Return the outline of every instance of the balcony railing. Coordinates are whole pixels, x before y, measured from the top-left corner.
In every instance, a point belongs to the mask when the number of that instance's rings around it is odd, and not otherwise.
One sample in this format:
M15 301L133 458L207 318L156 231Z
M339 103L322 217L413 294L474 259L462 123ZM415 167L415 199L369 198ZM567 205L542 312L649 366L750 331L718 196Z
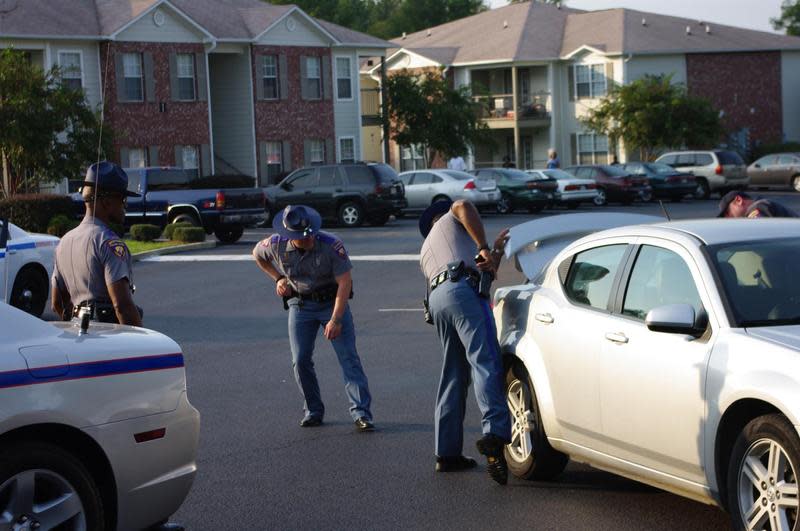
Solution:
M486 104L481 107L480 118L492 120L523 120L549 118L550 114L548 109L549 99L549 93L538 93L523 99L515 111L513 104L513 94L491 94L487 96L477 96L472 99L477 102L483 102Z

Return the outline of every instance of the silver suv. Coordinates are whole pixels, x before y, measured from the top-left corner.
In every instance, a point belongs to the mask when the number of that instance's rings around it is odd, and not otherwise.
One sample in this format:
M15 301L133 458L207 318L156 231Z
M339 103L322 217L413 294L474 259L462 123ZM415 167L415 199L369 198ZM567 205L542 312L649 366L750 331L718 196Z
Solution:
M721 196L733 189L745 189L748 185L750 180L747 174L747 167L739 154L733 151L721 150L714 150L710 151L689 151L671 152L661 155L656 161L695 175L697 187L694 196L698 199L708 199L712 192L718 192Z

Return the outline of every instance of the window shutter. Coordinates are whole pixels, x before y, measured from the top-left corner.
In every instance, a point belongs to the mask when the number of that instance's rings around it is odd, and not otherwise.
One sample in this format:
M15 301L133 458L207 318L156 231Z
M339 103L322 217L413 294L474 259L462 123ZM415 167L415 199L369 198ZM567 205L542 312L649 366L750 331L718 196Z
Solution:
M174 148L175 161L174 166L180 168L182 167L183 162L183 158L182 154L183 150L183 146L181 145L175 145Z
M331 59L330 56L322 57L322 72L321 72L323 84L323 98L327 100L331 99L332 91Z
M200 163L200 170L199 175L204 176L211 175L212 171L211 162L211 153L209 144L202 144L200 147L200 154L201 158Z
M304 142L304 156L303 160L304 162L304 166L309 166L311 162L311 147L309 139L305 139Z
M264 187L265 186L272 183L268 183L267 145L266 142L259 142L259 165L260 181Z
M170 97L173 102L179 100L179 90L177 70L177 53L170 53L169 58L169 67L170 89Z
M579 164L578 154L577 147L577 134L573 133L570 135L571 155L571 160L573 165Z
M607 89L609 90L613 87L614 81L614 66L613 62L609 62L605 64L605 74L607 85Z
M292 170L292 158L291 143L285 140L282 144L282 168L284 172L288 172Z
M115 53L115 72L116 84L117 98L118 102L122 102L127 101L125 90L124 76L123 55L122 53Z
M569 101L575 101L576 97L575 80L575 65L569 65L568 67Z
M265 72L263 55L255 55L256 67L256 88L257 100L264 100L264 84L263 79Z
M196 53L195 56L196 78L198 99L200 101L206 101L207 99L206 65L206 58L205 53Z
M154 76L153 55L149 52L145 52L142 54L143 62L144 80L146 101L151 102L155 102L155 81Z
M287 99L289 94L288 81L289 73L288 71L287 56L283 54L279 56L279 71L280 95L280 99Z
M305 100L308 99L307 88L306 90L307 85L306 81L307 77L307 73L306 56L300 56L300 67L301 89L301 99Z
M129 155L129 149L124 147L123 147L121 148L120 149L120 165L124 168L128 167L130 166Z
M159 166L158 153L159 148L157 145L153 145L148 147L148 166Z
M336 163L336 156L334 148L334 144L333 139L325 139L325 151L324 158L326 163L331 164Z

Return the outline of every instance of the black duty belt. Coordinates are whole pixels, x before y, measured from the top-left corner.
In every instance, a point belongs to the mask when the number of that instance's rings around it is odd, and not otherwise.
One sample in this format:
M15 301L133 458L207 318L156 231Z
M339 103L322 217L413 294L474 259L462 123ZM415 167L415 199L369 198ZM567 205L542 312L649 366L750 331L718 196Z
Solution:
M456 277L452 277L449 269L440 273L433 278L430 283L430 292L431 292L448 280L451 279L455 282L462 278L466 278L469 284L473 287L477 287L481 275L473 269L463 268L460 274Z
M335 285L330 288L323 288L307 294L300 294L294 293L291 297L298 298L303 301L310 301L320 303L331 301L335 299L339 287Z
M90 319L105 323L119 324L118 323L117 315L112 303L109 301L84 301L73 308L73 317L78 317L81 309L86 307L90 312Z

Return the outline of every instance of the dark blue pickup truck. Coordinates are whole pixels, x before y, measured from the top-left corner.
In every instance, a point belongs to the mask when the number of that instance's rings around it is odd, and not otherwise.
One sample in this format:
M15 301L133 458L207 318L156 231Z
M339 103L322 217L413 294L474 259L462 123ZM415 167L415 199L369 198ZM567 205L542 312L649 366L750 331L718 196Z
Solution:
M164 167L126 169L129 179L129 190L142 194L140 198L130 197L127 203L126 226L143 223L164 226L169 223L184 222L203 227L208 234L214 233L222 243L235 243L242 235L245 226L253 225L266 220L264 192L259 188L235 188L211 187L213 183L219 184L225 177L212 177L198 178L196 170ZM83 204L80 194L72 194L73 199L81 203L80 209L82 214Z

